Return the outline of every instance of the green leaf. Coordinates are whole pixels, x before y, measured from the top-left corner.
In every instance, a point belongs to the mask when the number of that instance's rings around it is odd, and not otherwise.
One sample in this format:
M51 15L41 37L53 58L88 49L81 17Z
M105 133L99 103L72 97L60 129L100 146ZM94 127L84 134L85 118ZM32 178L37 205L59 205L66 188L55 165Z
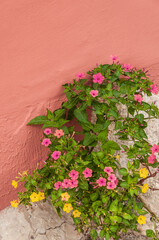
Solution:
M109 82L106 86L106 90L110 91L111 89L112 91L112 84L110 83Z
M149 229L147 229L146 232L146 236L149 237L155 237L155 234L153 230Z
M65 135L69 134L69 132L68 127L64 126L63 125L61 129L63 130L63 131Z
M71 109L72 108L76 105L79 100L79 96L78 95L74 97L73 97L68 101L63 103L63 106L67 108L67 109Z
M116 222L121 223L122 219L121 217L117 216L110 216L110 218L112 222Z
M82 201L83 204L87 205L89 203L89 199L87 198L83 198Z
M88 120L88 117L86 111L80 111L79 109L75 109L74 112L75 117L79 120L78 121L86 123L90 122Z
M109 233L106 233L105 236L105 240L109 240L110 238L110 237Z
M134 117L140 121L140 123L143 123L144 119L144 115L143 114L139 114Z
M65 118L66 110L67 109L58 109L53 112L54 114L54 120L56 121L60 118Z
M97 200L99 195L97 191L96 193L92 193L90 196L91 201L93 201L93 202Z
M54 118L54 114L48 109L47 110L47 115L48 119L50 119Z
M133 219L129 214L125 213L124 213L122 217L125 219L129 220Z
M92 240L96 240L98 235L96 230L92 229L90 232L90 237L91 235Z
M115 199L111 204L109 208L109 211L113 212L117 212L118 208L117 204L118 206L118 199Z
M107 115L109 116L113 116L116 120L118 117L118 112L111 109L109 110Z
M51 192L51 197L53 202L54 201L58 198L57 195L56 196L54 192Z
M124 176L126 176L128 173L126 168L121 168L119 171L120 174Z
M100 238L103 238L105 234L105 231L103 229L101 230L99 236L100 234Z
M129 184L125 181L124 181L120 183L120 186L124 188L128 188L129 186Z
M141 127L139 130L139 133L142 138L146 138L147 139L148 138L145 132Z
M144 215L148 213L148 212L142 209L137 209L137 211L140 215Z
M109 199L108 195L107 198L104 194L102 197L103 198L101 198L103 203L107 203Z
M98 200L99 201L97 201L92 204L92 209L93 207L94 211L97 211L99 206L103 205L102 204L102 202Z
M88 190L88 186L89 188L88 183L89 182L83 181L85 182L79 182L79 187L84 190Z
M29 125L39 125L43 124L48 120L47 116L38 116L33 119L28 123L26 124Z
M92 143L97 140L97 137L96 136L89 133L87 133L84 135L84 139L83 144L84 146L88 146Z
M101 131L98 136L99 141L104 142L106 141L108 134L108 129L104 129L106 130Z
M110 226L111 233L112 232L116 233L115 232L117 231L118 227L118 226L115 225L113 226L114 225Z
M68 120L66 120L61 118L57 121L45 121L44 126L43 124L43 128L50 127L60 128L62 126L66 123L70 121Z
M120 121L116 121L115 126L115 130L121 129L122 127L122 122Z
M108 153L111 149L120 150L120 146L115 142L111 140L108 141L104 144L102 146L103 150L107 151Z
M135 112L135 109L133 107L129 107L128 110L129 113L133 116Z

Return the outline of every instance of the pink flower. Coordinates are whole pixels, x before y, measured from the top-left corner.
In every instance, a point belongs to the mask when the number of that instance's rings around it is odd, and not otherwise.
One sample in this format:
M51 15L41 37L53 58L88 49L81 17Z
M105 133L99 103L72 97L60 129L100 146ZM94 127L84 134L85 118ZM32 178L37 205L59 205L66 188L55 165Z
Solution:
M53 160L57 160L61 154L61 152L59 151L54 151L51 156L53 156L51 157L55 159Z
M87 76L83 73L77 73L76 75L79 79L83 79Z
M134 99L140 103L140 105L143 99L141 95L134 95Z
M71 179L70 182L70 188L74 188L78 186L78 180L75 179Z
M113 174L109 174L108 179L109 180L112 182L114 182L116 180L116 176Z
M117 187L119 181L118 180L117 178L114 182L114 183Z
M116 188L116 184L113 182L108 182L107 185L107 189L112 189Z
M51 142L49 138L45 138L44 140L43 138L42 145L47 146L50 144L51 144Z
M105 171L108 175L109 174L112 172L113 172L113 171L112 167L105 167L104 169L104 173Z
M151 148L152 154L156 153L154 152L158 153L159 151L159 145L154 144Z
M71 170L69 174L69 177L72 179L78 179L79 172L74 170Z
M114 61L117 60L118 60L118 56L114 55L112 55L111 54L110 59Z
M91 90L90 93L92 96L93 97L99 96L98 95L98 90Z
M57 128L54 134L54 137L55 135L58 139L59 138L64 135L64 133L62 129L58 130Z
M154 154L151 154L148 158L148 163L154 164L156 157Z
M92 175L92 170L88 168L84 168L86 169L81 173L83 173L85 178L91 177Z
M101 177L96 181L100 187L105 186L106 186L106 179L102 177Z
M104 76L100 73L96 73L98 74L94 74L93 77L93 82L96 83L102 84L102 83L104 79Z
M54 184L55 190L58 190L61 186L62 188L62 184L61 181L59 181Z
M70 179L64 179L62 183L62 188L69 188L70 186Z
M47 135L51 134L51 129L47 128L44 130L44 133Z
M151 89L150 91L155 94L158 94L159 91L157 86L155 84L151 84L153 85L150 85Z
M129 64L122 64L122 69L123 67L125 72L129 72L133 67Z

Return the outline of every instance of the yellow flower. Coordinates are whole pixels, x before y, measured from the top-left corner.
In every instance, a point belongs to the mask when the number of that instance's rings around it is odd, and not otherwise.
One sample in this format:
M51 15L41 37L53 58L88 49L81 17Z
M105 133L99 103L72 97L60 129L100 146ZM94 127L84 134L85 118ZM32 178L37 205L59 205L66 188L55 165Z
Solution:
M45 196L43 192L39 192L38 194L39 200L41 200L45 199Z
M73 214L75 218L79 218L81 214L82 213L77 210L76 210L72 212L74 213Z
M17 208L18 204L19 206L19 201L18 200L14 200L10 202L12 207Z
M139 172L140 173L140 177L145 178L146 178L149 173L147 169L145 168L141 168Z
M141 215L140 215L137 220L140 225L142 224L146 224L146 217Z
M144 184L142 187L142 192L145 193L146 193L149 188L148 184Z
M118 153L116 156L117 161L119 161L120 156L119 155Z
M28 173L27 174L28 170L27 170L22 172L22 176L25 176L26 175L27 177Z
M72 209L73 211L73 208L71 204L72 203L65 203L64 208L63 206L63 211L67 212L68 214Z
M70 196L66 191L65 193L61 193L62 202L63 201L68 201L70 197Z
M12 180L12 186L15 188L17 188L18 184L19 183L14 180Z
M38 194L34 192L30 195L30 200L33 202L38 202L40 199Z

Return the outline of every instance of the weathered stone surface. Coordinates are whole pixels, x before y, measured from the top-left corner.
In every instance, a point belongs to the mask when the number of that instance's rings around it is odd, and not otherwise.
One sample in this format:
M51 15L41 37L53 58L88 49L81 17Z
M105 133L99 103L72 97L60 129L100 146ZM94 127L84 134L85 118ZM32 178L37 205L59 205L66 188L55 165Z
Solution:
M5 209L0 212L0 232L1 236L0 240L76 240L80 240L82 237L75 229L71 220L69 216L67 219L65 214L60 218L53 209L50 203L46 202L47 203L42 203L34 204L32 208L20 206L16 209L9 207Z

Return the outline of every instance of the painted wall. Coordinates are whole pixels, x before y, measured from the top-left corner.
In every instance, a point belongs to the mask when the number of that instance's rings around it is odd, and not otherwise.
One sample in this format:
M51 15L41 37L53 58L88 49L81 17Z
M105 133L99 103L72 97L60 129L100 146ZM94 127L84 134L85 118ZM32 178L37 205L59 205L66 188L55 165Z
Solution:
M44 147L39 142L42 132L39 127L26 126L26 123L36 115L45 114L46 106L53 110L59 107L64 98L61 85L72 80L77 72L86 71L94 67L98 63L110 63L109 57L112 53L118 55L122 63L127 63L139 67L146 67L151 69L152 79L159 83L159 0L79 0L1 0L0 7L0 80L1 84L0 91L1 100L0 115L0 131L1 135L0 142L0 207L1 209L9 205L10 200L17 198L16 190L11 187L11 180L17 176L18 171L34 168L39 160L45 157Z

